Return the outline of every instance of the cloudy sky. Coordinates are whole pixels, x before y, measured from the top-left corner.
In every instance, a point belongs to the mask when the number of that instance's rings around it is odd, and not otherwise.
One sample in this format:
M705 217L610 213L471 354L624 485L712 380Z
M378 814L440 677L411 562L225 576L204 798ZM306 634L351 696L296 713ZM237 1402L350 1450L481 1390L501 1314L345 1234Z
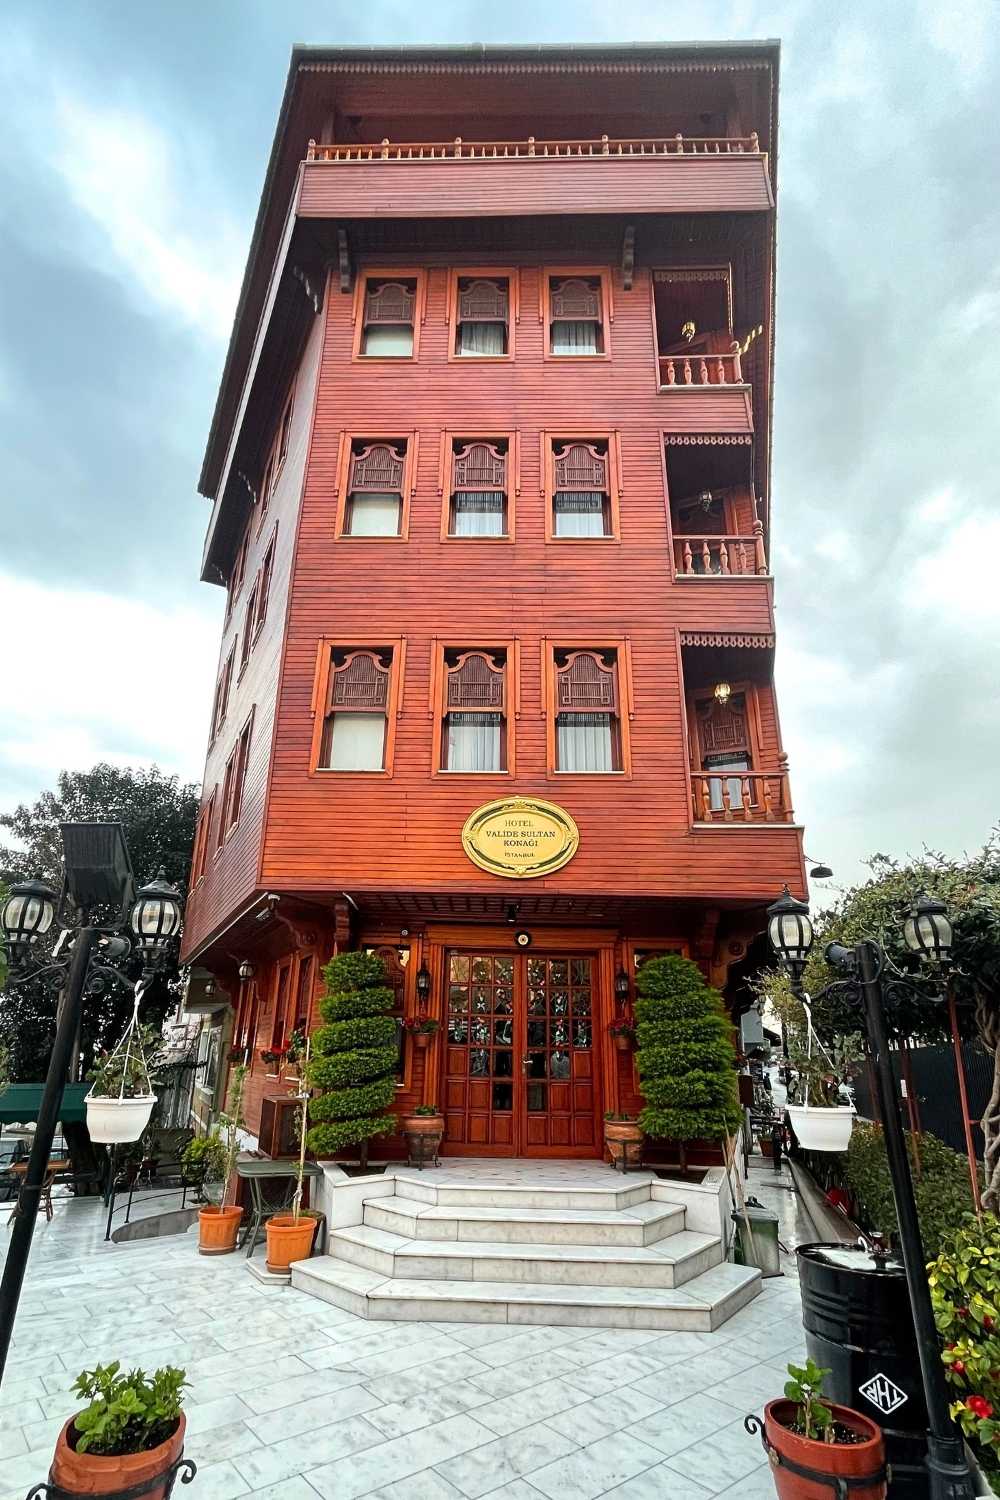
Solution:
M835 866L838 884L856 878L866 852L976 848L1000 813L998 394L1000 383L1000 196L997 191L1000 29L994 0L842 0L842 4L655 1L633 8L576 0L405 4L371 0L360 6L287 0L63 0L54 7L6 0L0 70L0 587L7 672L0 732L0 809L38 794L61 768L153 760L194 780L200 776L221 616L222 593L196 581L208 503L196 494L196 480L291 44L782 38L783 53L776 446L773 490L783 729L809 852Z

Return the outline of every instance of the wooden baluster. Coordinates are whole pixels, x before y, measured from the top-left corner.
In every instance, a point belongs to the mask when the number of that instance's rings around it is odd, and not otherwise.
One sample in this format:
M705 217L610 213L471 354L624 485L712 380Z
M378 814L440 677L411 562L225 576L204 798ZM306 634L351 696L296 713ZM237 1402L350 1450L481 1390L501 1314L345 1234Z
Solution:
M764 816L766 821L774 821L773 796L770 776L762 776L762 792L764 807Z
M702 805L702 820L708 822L713 821L713 812L711 801L709 778L702 775L699 779Z
M750 151L755 152L759 152L759 143L758 134L756 131L752 131L749 138Z
M730 351L733 369L733 374L732 378L734 383L742 383L741 363L740 352L740 346L738 341L734 341Z
M607 134L603 134L601 138L602 146L602 155L609 155L609 138Z
M703 572L706 576L713 572L712 559L709 541L709 538L702 538L702 547Z
M716 375L716 383L721 384L727 383L726 378L725 363L720 355L716 361L715 371Z
M729 543L724 538L719 545L720 568L722 575L729 575L731 571L729 549Z
M755 566L757 574L766 574L768 569L763 536L763 524L758 518L753 525L755 560Z
M685 357L683 364L683 383L690 386L693 382L692 377L692 368L690 358Z
M674 360L669 358L665 361L666 365L666 384L672 386L676 383L676 372Z
M723 775L720 779L721 798L723 806L723 817L724 821L733 821L733 813L732 802L730 794L730 778Z
M744 775L741 779L741 795L744 821L754 821L752 777Z
M684 148L683 140L684 140L682 133L676 133L675 139L677 146L677 150L678 154L683 154Z
M736 551L736 572L742 575L748 573L747 560L747 553L744 541L740 539L737 544Z
M705 385L709 384L708 377L708 368L706 360L703 356L699 361L698 366L699 378L698 383Z
M528 156L532 158L535 154L535 139L533 136L529 136L528 141Z
M693 556L690 541L685 539L683 546L682 559L683 557L683 572L688 575L693 574Z
M780 798L780 808L783 821L794 822L794 813L791 801L788 773L788 756L784 751L778 754Z
M315 160L316 148L316 141L311 137L308 142L306 160L310 162Z

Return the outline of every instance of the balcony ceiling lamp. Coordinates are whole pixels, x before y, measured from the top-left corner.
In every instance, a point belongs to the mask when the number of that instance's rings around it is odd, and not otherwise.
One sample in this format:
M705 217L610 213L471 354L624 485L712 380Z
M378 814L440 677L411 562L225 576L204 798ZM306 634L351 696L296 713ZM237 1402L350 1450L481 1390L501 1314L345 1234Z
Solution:
M243 982L247 982L255 976L255 966L248 960L243 960L239 966L238 971L238 977Z
M732 689L728 681L719 681L714 685L713 694L716 702L721 706L725 706L731 697Z

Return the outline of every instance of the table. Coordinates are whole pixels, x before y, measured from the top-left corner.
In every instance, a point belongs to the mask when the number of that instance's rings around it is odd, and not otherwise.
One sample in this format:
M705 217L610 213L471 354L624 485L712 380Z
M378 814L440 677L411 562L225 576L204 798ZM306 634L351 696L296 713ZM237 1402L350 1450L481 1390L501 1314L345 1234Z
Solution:
M49 1158L45 1168L45 1175L42 1185L40 1203L45 1210L46 1222L51 1221L53 1214L51 1198L51 1189L56 1176L71 1167L70 1157ZM21 1179L22 1187L28 1168L28 1159L13 1163L9 1170L14 1176ZM20 1204L20 1189L19 1196L8 1219L8 1226L16 1218Z
M243 1233L240 1245L248 1244L247 1259L251 1257L256 1246L264 1237L264 1227L268 1219L274 1215L290 1211L293 1205L298 1163L290 1159L283 1160L240 1155L236 1164L237 1175L249 1184L251 1199L251 1212L250 1221ZM306 1162L303 1172L307 1178L318 1179L323 1177L322 1169L316 1162ZM316 1242L322 1252L325 1248L325 1215L317 1231Z

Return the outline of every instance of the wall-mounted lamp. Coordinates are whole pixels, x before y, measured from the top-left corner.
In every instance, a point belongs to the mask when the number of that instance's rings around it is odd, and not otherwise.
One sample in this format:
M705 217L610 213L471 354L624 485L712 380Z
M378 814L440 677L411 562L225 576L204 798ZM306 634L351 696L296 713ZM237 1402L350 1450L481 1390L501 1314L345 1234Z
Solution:
M624 968L620 968L615 976L614 985L615 1001L622 1007L627 1003L630 993L630 984L629 977Z
M505 913L505 919L508 925L513 925L517 923L519 911L519 903L515 902L511 902L506 906Z
M425 963L422 963L415 977L416 989L418 1000L422 1007L426 1005L430 995L432 982L430 972Z
M729 700L732 691L731 686L727 681L721 681L715 684L713 695L718 704L725 706Z
M245 983L254 978L256 970L253 964L249 960L245 960L240 963L238 970L238 976L241 981Z

